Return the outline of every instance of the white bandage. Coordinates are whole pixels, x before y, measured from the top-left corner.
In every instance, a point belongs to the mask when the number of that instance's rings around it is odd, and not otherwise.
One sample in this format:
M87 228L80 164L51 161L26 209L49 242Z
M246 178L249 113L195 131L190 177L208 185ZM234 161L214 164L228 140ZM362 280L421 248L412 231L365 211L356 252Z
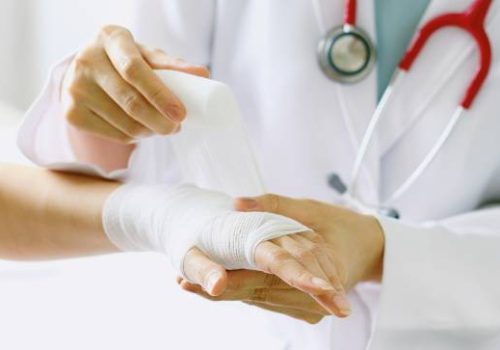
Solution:
M115 191L108 199L104 207L103 222L105 232L113 243L122 250L131 251L155 251L165 253L169 256L174 267L180 273L184 275L183 266L184 258L189 249L196 246L207 254L209 258L229 269L258 269L253 258L257 245L263 241L289 234L308 231L308 228L288 218L269 213L249 212L250 213L235 212L232 208L232 198L219 192L203 190L191 185L184 185L173 187L161 185L154 186L146 185L124 185Z
M255 249L260 242L289 234L307 231L306 227L288 218L268 213L238 213L233 210L231 196L258 195L263 193L264 189L254 157L242 125L238 105L230 89L222 83L174 71L157 71L158 75L186 106L187 116L180 133L169 137L182 173L182 182L196 185L182 185L177 187L128 185L119 188L108 200L105 206L103 218L105 231L113 243L123 250L149 250L167 253L178 272L183 274L183 263L185 255L189 249L196 246L205 252L210 258L229 269L257 269L254 259ZM216 191L200 190L205 188Z
M226 85L220 82L174 71L157 71L158 75L183 103L186 108L187 114L180 133L168 137L173 147L182 176L182 182L194 184L201 188L219 191L234 196L250 196L264 194L265 188L249 141L243 126L239 106L230 88Z

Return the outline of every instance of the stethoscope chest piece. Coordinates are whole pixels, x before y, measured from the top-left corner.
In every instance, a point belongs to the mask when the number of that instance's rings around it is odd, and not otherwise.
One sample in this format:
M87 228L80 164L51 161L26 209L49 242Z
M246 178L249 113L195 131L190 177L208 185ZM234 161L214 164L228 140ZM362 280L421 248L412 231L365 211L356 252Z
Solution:
M367 77L373 69L376 61L376 49L369 35L361 29L351 25L345 24L334 28L327 33L320 41L318 45L318 56L319 64L323 72L330 78L335 81L343 83L355 83L360 81Z

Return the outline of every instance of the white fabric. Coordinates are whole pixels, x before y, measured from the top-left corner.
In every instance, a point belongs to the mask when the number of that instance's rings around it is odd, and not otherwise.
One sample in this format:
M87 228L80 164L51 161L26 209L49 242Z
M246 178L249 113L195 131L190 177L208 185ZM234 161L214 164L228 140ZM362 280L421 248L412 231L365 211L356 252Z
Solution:
M111 241L123 250L136 251L155 251L168 254L176 271L184 275L183 264L186 253L196 245L214 261L231 270L240 269L258 270L254 257L256 247L261 242L289 234L308 231L308 228L288 218L268 213L240 213L233 210L231 197L219 192L204 190L192 185L184 185L173 187L162 185L153 186L125 185L115 191L107 200L103 212L103 223L105 231Z
M182 181L195 184L201 187L220 191L233 196L242 196L259 195L264 193L264 186L251 148L241 122L241 114L237 103L229 87L217 81L178 72L165 70L156 72L183 103L186 109L186 120L182 125L182 132L169 138L180 169ZM219 159L223 154L223 160Z
M365 349L373 327L375 331L373 345L379 350L433 348L424 339L430 339L438 349L455 349L461 342L470 349L488 350L500 348L500 340L488 336L500 330L487 310L498 310L497 301L486 293L496 291L500 282L497 276L500 264L491 253L498 244L494 234L500 233L500 209L496 208L477 215L475 211L481 203L500 198L500 172L498 94L500 87L500 17L496 15L500 2L494 1L487 30L493 45L493 62L490 74L473 108L465 114L438 157L408 192L394 204L403 216L401 221L384 224L387 240L382 302L378 303L378 287L361 285L351 295L354 315L346 320L327 318L315 327L281 317L274 323L281 331L278 335L288 349ZM334 171L349 180L356 148L376 105L375 73L359 85L337 86L323 76L317 65L315 48L322 34L317 28L312 1L257 1L235 0L208 1L190 0L137 0L137 26L133 30L139 42L159 47L197 63L210 64L213 77L230 86L238 100L266 189L271 192L332 202L338 202L337 194L326 185L327 175ZM357 190L368 203L383 199L395 189L429 150L453 112L477 66L477 58L470 37L451 27L432 38L402 86L398 89L376 136ZM180 178L171 141L167 138L152 138L141 142L129 165L130 180L153 183L178 182ZM21 144L35 138L41 147L28 149L33 159L56 159L61 142L54 130L61 119L44 112L55 105L50 99L39 99L40 114L31 113L26 121L37 119L54 124L53 129L25 128L20 135ZM481 284L479 309L466 307L472 296L449 292L448 282L455 284L457 275L463 275L463 281L476 281ZM325 25L330 28L342 22L343 0L320 0ZM471 0L431 0L424 21L446 11L462 11ZM373 1L364 1L358 8L358 23L373 36ZM486 330L484 323L456 322L466 319L476 320L484 314L490 328ZM422 322L422 317L455 321L444 324ZM460 214L465 218L452 226L440 224ZM410 275L415 283L423 282L415 288L404 288ZM427 108L412 122L423 100ZM477 263L472 263L464 254L474 255ZM424 283L430 279L441 282L430 286ZM416 316L407 311L409 307L420 312ZM446 266L439 270L435 267L445 262ZM378 307L377 323L372 322ZM415 323L405 322L414 316ZM486 240L484 232L491 233Z
M491 218L500 215L499 209L489 209L455 217L439 222L430 222L424 225L405 224L391 219L379 218L386 233L386 248L380 312L372 349L378 350L407 348L408 340L412 339L412 349L460 350L477 349L498 349L500 318L498 314L500 310L500 285L494 277L500 265L500 227ZM478 219L483 223L482 227L477 226Z

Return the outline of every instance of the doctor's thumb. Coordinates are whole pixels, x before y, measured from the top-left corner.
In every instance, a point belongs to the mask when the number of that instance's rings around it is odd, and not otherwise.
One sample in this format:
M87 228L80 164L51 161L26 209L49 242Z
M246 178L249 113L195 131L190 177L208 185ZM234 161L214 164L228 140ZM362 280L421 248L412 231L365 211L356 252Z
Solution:
M184 271L187 277L190 281L203 287L204 290L209 294L213 296L218 296L222 294L227 287L228 279L226 270L220 265L210 260L203 252L196 248L192 248L186 255L184 261Z
M243 197L235 199L233 204L235 210L243 212L267 212L285 216L300 221L303 219L303 213L306 208L303 201L274 194L267 194L257 197Z

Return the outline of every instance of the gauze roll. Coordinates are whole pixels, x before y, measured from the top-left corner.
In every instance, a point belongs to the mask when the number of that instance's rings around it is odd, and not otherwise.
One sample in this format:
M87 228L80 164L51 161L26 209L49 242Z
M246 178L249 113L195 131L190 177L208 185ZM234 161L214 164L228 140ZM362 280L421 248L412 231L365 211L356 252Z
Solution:
M243 126L240 110L231 90L228 86L220 82L174 71L163 70L156 72L164 82L180 99L186 107L187 114L180 133L168 137L173 147L181 172L182 182L195 184L199 187L223 192L232 196L250 196L263 194L265 190L248 138Z
M121 187L110 196L104 208L103 219L105 232L113 243L123 250L148 250L166 253L179 273L184 275L183 264L187 251L195 246L205 252L209 258L229 269L257 269L254 259L255 249L259 243L284 235L308 231L306 227L288 218L268 213L240 213L233 210L231 197L257 195L264 193L264 186L259 175L258 167L243 127L238 105L230 89L225 85L219 82L174 71L156 71L162 80L180 99L186 107L187 115L179 134L168 137L172 145L181 170L182 182L195 184L177 186L155 185L151 186L130 184Z
M183 185L172 187L164 185L131 185L123 185L109 197L104 208L103 223L105 232L115 245L124 251L155 251L165 253L169 256L173 266L181 274L185 276L183 267L185 254L194 246L205 252L209 258L229 269L257 269L254 258L257 245L263 241L289 234L308 231L308 228L288 218L271 213L249 212L235 212L232 208L232 200L230 196L214 191L203 190L193 185Z

